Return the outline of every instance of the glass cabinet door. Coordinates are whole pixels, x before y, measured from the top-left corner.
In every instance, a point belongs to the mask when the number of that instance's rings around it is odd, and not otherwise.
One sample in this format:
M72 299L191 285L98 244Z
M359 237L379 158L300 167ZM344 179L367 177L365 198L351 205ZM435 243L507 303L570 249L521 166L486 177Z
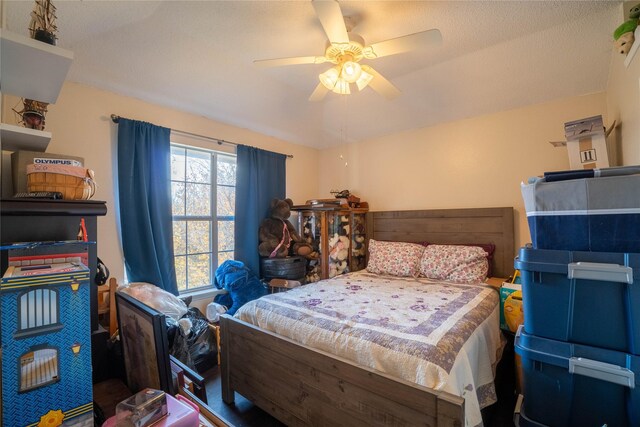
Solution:
M298 217L300 233L304 240L312 247L313 253L309 258L308 256L306 282L309 283L346 273L361 270L366 267L366 209L355 212L351 210L301 210Z
M328 265L328 277L330 278L340 274L348 273L350 271L349 260L349 252L351 244L350 233L350 214L347 212L327 212Z
M365 243L366 239L366 213L352 213L352 218L351 249L351 256L350 271L358 271L366 268L366 247Z
M321 224L321 213L319 212L304 211L300 213L301 235L306 242L312 247L313 253L315 256L308 260L307 265L306 282L309 283L319 281L322 277Z

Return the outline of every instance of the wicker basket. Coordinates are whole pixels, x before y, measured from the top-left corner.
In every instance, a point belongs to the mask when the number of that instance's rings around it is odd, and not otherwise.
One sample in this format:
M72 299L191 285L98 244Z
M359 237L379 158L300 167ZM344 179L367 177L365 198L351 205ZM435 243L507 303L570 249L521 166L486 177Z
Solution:
M27 188L29 192L61 192L64 200L86 200L91 198L95 192L94 171L82 167L55 165L48 165L34 164L27 166Z

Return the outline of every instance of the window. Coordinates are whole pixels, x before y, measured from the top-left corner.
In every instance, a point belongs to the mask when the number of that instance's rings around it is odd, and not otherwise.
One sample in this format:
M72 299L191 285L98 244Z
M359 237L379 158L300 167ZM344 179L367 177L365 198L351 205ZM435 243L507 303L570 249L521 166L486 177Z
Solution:
M59 298L58 291L54 289L35 289L23 293L19 295L18 312L18 330L14 336L16 338L21 338L35 334L46 332L50 332L63 328L59 321Z
M186 292L212 285L214 272L219 264L228 259L233 259L234 241L236 163L235 156L202 149L198 149L172 144L171 151L171 180L173 221L174 261L179 292Z
M20 358L20 392L26 392L58 381L58 350L54 348L41 348L39 349L34 349L24 354Z

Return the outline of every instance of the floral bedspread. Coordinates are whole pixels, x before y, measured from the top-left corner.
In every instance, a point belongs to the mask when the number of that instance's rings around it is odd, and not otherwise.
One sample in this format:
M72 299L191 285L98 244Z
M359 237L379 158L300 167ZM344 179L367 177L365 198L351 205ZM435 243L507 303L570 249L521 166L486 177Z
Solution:
M381 276L365 272L358 272L303 286L284 293L272 294L246 304L235 315L242 320L289 338L301 344L346 358L358 364L434 389L447 391L465 398L467 426L481 425L480 409L497 401L493 381L495 366L502 352L503 341L499 328L499 296L493 288L476 285L443 283L422 279Z

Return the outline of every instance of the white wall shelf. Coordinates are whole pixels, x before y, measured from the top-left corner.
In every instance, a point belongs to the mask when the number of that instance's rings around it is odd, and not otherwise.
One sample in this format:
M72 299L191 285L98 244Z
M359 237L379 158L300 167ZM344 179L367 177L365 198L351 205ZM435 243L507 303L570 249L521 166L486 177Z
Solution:
M70 68L73 58L73 52L13 33L4 29L0 29L0 86L3 93L10 94L47 103L55 103Z
M624 64L627 69L637 52L640 46L640 26L638 27L637 27L634 34L635 38L634 44L632 46L624 61Z
M2 150L12 151L23 150L41 152L45 151L51 139L52 135L50 132L41 131L13 125L10 124L0 123L0 144Z

